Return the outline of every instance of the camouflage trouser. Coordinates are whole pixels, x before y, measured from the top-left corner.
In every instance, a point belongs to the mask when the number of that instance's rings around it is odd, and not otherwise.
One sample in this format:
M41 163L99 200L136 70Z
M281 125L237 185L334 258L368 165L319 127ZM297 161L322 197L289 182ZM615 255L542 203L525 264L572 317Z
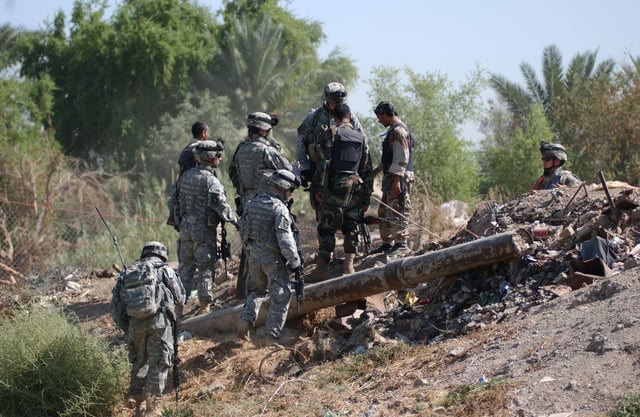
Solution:
M254 323L257 318L260 308L265 299L268 290L269 298L269 309L265 325L266 331L276 338L279 337L285 323L291 299L291 291L289 285L289 273L285 265L283 260L271 261L258 259L250 256L248 262L249 280L247 284L247 296L241 316L241 319Z
M336 239L335 234L336 230L341 230L344 238L344 253L357 253L358 237L357 229L358 221L361 217L361 200L353 197L348 207L342 208L337 205L325 204L318 211L318 216L319 222L317 227L319 250L319 255L323 257L327 263L330 259L330 254L334 251Z
M408 237L408 222L405 220L409 217L411 210L411 204L408 191L399 195L394 195L390 192L383 192L381 203L378 209L378 216L381 220L379 224L379 228L381 240L385 243L390 244L395 241L396 244L406 244Z
M129 327L128 340L129 361L132 365L130 381L130 391L132 396L137 397L151 396L160 397L164 389L166 383L168 372L173 360L173 329L169 327L153 329L147 325L141 326L132 325Z
M183 222L180 227L180 235L178 251L179 267L178 272L187 296L189 296L193 288L194 280L194 276L197 270L197 288L199 301L209 303L213 300L213 285L215 277L216 247L216 230L208 227L203 224L186 224Z

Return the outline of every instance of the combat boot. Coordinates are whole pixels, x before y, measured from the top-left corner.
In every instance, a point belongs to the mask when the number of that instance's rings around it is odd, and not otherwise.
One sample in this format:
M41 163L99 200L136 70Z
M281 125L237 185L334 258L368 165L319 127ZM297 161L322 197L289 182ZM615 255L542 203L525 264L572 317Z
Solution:
M200 314L205 314L210 312L211 311L211 307L209 302L201 301L200 302Z
M145 400L140 402L136 402L135 410L134 413L134 417L145 417L146 411L146 404Z
M146 402L147 403L146 410L146 411L144 415L146 417L161 417L162 415L162 410L161 403L160 399L153 397L149 397Z
M316 266L314 270L310 275L313 282L317 282L325 280L328 276L328 262L321 256L317 256L316 261Z
M354 267L354 262L355 254L353 253L346 253L343 265L343 274L347 275L348 274L352 274L355 272Z
M252 326L250 322L246 320L241 320L238 327L237 332L237 334L239 338L245 341L250 341L250 330Z

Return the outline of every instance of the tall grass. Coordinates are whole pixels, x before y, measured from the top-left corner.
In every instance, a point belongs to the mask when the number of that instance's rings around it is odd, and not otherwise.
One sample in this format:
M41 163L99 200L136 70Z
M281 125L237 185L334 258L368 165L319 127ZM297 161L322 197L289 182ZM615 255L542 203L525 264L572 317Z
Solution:
M122 400L123 386L128 367L125 358L110 354L103 341L84 334L79 327L72 325L65 316L55 310L34 306L20 310L15 310L13 316L4 316L0 321L0 358L0 413L3 417L42 416L61 416L65 417L86 416L108 416L112 414L112 407Z

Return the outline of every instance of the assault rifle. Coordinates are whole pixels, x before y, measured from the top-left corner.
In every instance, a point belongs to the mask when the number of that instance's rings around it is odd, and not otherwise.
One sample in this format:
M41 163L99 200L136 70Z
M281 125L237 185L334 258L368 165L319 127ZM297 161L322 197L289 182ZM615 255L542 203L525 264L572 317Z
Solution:
M304 299L304 277L302 276L302 272L304 269L304 260L303 255L301 249L299 237L300 232L296 224L297 218L291 211L291 207L293 203L293 199L291 199L286 203L293 221L291 227L295 242L297 251L300 261L300 265L295 271L293 286L296 292L296 307L298 312L300 299Z
M175 395L175 399L177 405L179 401L180 381L180 374L179 365L180 361L178 354L179 349L178 340L178 320L176 317L173 321L173 340L174 346L173 369L173 380Z
M371 251L371 238L368 225L365 223L362 222L358 223L358 231L361 237L362 237L365 256L366 255Z
M120 247L117 239L115 235L112 231L102 214L97 206L94 206L98 214L105 226L107 230L111 236L118 253L119 256L123 267L122 270L124 271L127 267Z
M228 259L231 255L231 248L230 244L227 240L227 234L224 221L221 221L221 243L217 250L217 256L219 259L223 259L224 263L225 271L225 276L228 276L228 267L227 265Z

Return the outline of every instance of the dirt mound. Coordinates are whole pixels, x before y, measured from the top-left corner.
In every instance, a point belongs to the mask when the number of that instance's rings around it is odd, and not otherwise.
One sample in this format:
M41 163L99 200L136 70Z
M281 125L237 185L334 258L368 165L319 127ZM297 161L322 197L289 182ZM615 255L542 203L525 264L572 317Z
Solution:
M232 334L200 339L182 333L181 351L183 375L180 400L195 415L320 415L333 416L446 415L601 416L628 393L638 392L640 357L640 313L633 307L640 294L640 275L636 260L640 217L640 191L625 184L608 183L608 187L585 187L532 192L504 205L486 201L477 207L470 221L449 239L426 243L416 251L420 254L506 231L516 231L526 237L529 245L521 260L482 268L384 296L387 308L370 307L339 318L332 307L288 323L282 348L272 349L256 343L240 343ZM94 277L52 290L46 300L66 304L92 334L112 339L117 346L125 341L108 316L107 306L115 277ZM503 378L509 381L502 402L484 404L473 411L441 406L443 396L454 388L480 381L494 381ZM382 360L366 372L356 372L343 382L335 374L344 371L350 358L383 346L394 346L404 340L411 349ZM586 241L603 242L607 256L598 261L607 268L594 274L577 274L571 262L584 261ZM221 307L239 302L233 296L237 259L229 263L230 278L217 284L217 302ZM359 259L358 271L385 262L379 255ZM185 311L190 315L198 314L193 298ZM591 283L575 281L587 275L592 279ZM119 415L130 415L130 411L123 405ZM168 404L173 394L166 394Z

